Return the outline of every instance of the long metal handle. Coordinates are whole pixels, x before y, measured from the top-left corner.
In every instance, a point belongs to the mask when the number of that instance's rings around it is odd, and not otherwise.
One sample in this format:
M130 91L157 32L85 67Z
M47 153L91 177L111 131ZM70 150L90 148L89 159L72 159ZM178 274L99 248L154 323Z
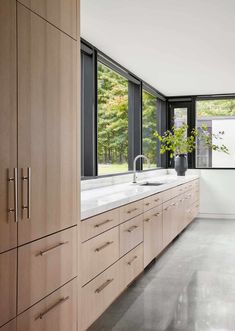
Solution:
M94 227L97 228L106 224L113 221L113 219L106 219L108 220L104 220L103 222L95 224Z
M100 287L95 290L95 293L99 293L113 281L115 279L109 279L104 283L100 286Z
M126 263L129 265L130 265L139 257L137 255L135 256L128 262Z
M10 176L9 169L8 170L8 183L14 182L14 208L11 208L9 203L8 211L9 215L10 213L14 213L14 218L15 222L18 222L18 172L17 168L14 168L14 176L12 177Z
M133 231L139 227L136 225L134 225L132 226L128 229L127 228L127 232L129 232L129 233Z
M69 241L64 241L66 242L61 242L58 244L45 250L38 252L40 253L36 255L38 256L38 255L42 256L45 255L49 252L64 245L69 243Z
M23 185L22 188L22 217L23 219L23 215L25 208L27 211L27 219L30 219L31 217L31 168L28 167L27 170L27 174L28 175L24 176L23 169L22 170L22 177L21 177L23 182L26 181L27 183L27 199L26 206L24 203L24 196L23 191L24 193Z
M132 209L127 211L128 215L129 214L137 210L138 210L138 208L134 208Z
M113 241L109 241L111 242L107 242L101 246L95 249L95 252L98 252L107 247L113 243Z
M45 315L58 306L62 304L68 300L69 298L69 296L62 298L57 302L43 312L38 315L35 319L35 320L42 319Z

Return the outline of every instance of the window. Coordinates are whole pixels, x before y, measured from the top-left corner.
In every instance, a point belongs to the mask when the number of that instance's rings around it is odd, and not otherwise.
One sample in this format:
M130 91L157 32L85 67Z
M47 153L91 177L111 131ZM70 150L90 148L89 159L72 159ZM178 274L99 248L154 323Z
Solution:
M128 80L119 74L100 62L98 62L98 111L97 116L98 138L98 175L113 174L115 173L128 172Z
M188 109L183 107L184 108L174 108L174 125L176 128L180 128L183 124L187 124L187 115Z
M144 90L143 89L142 102L142 148L143 154L149 158L151 166L151 168L156 168L157 164L157 139L153 136L157 129L158 131L157 124L157 98L151 94ZM143 164L143 169L147 169L149 167L145 161Z
M209 148L201 141L197 141L196 160L196 166L200 168L235 168L235 137L234 133L235 123L235 99L213 99L209 100L198 100L196 103L196 127L199 131L204 123L207 127L207 130L213 134L217 134L222 131L224 131L224 135L223 135L221 140L215 140L212 142L218 145L223 144L229 149L229 154L221 153L223 152L213 151Z

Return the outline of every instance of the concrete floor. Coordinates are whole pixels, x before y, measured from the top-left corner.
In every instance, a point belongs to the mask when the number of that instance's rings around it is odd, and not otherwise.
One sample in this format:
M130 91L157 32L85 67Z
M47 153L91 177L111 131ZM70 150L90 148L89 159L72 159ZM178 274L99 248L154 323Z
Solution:
M235 220L197 219L180 235L156 262L151 264L145 271L114 303L88 331L235 331Z

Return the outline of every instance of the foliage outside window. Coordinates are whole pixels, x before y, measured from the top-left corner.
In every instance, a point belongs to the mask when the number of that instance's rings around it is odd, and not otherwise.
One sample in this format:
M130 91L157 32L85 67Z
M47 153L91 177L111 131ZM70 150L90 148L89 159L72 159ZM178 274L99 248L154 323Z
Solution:
M174 108L174 126L175 128L179 128L183 126L185 124L187 124L187 108Z
M98 130L98 175L119 173L128 171L128 80L103 64L99 62L98 65L98 116L97 120Z
M196 166L200 168L235 168L235 138L234 134L235 122L235 99L217 99L215 100L198 100L196 103L196 127L198 131L202 130L204 125L206 125L208 130L214 137L221 132L223 133L223 137L216 143L221 146L226 145L229 151L229 154L221 153L210 148L202 141L198 140L197 142L196 157Z
M143 154L149 158L151 166L149 167L154 168L156 168L157 164L157 140L154 134L156 134L155 133L157 129L157 98L144 90L143 91L142 114L142 148ZM148 169L148 165L145 163L143 163L143 169Z

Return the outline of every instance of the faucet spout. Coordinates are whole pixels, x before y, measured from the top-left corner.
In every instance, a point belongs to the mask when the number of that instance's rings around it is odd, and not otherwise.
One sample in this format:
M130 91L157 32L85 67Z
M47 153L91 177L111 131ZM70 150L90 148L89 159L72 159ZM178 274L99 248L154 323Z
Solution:
M150 168L150 160L144 155L138 155L134 158L133 165L133 183L137 183L136 178L137 178L136 171L136 164L137 160L141 158L145 159L148 163L148 167Z

